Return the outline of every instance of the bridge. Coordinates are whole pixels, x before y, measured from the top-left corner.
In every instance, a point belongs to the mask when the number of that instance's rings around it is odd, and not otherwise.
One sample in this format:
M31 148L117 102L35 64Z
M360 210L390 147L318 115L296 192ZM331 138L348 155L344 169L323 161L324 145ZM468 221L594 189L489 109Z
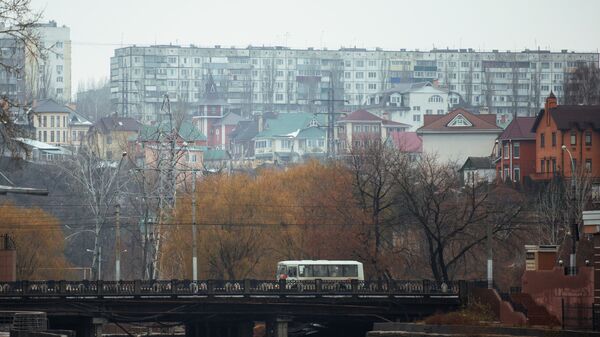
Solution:
M185 324L187 337L251 337L253 321L265 321L277 337L287 337L288 322L296 321L335 324L343 321L368 325L378 321L409 320L429 315L436 312L455 309L465 302L467 294L467 283L462 281L445 284L427 280L347 281L332 281L320 280L296 282L281 280L205 280L199 281L177 280L93 281L34 281L0 282L0 311L42 311L47 313L50 329L76 330L78 337L89 337L98 334L99 325L108 322L114 323L171 322Z

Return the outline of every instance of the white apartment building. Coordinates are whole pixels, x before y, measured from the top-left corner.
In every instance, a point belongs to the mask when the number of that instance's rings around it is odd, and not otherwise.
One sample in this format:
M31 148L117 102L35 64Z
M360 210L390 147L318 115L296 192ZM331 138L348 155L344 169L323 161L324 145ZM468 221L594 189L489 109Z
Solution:
M368 96L365 105L365 109L383 118L396 122L411 125L407 131L414 132L423 125L424 115L442 115L447 113L452 104L447 91L434 86L431 82L421 82L417 83L410 83L396 84L391 88L381 92Z
M150 121L158 118L164 95L168 94L171 101L193 105L202 97L203 83L211 73L220 91L228 101L229 109L244 116L263 111L295 111L316 112L325 110L327 104L320 104L316 101L330 97L330 87L334 88L334 98L347 100L346 106L336 108L350 111L362 107L367 97L402 83L429 82L437 81L440 87L448 91L450 103L489 108L490 113L501 114L534 115L542 107L544 98L552 90L561 98L565 72L572 71L579 62L599 63L599 53L552 52L541 50L475 52L471 49L418 51L347 48L337 50L291 49L284 47L259 47L236 48L159 45L117 48L111 60L111 95L122 114Z

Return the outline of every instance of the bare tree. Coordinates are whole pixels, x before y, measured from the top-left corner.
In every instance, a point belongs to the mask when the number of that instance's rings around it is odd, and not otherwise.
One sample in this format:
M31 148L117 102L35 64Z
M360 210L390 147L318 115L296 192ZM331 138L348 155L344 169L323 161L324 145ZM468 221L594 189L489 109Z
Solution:
M458 264L464 257L486 239L486 225L491 226L494 237L505 236L517 228L516 218L520 213L523 207L514 196L497 189L493 189L485 184L474 183L461 187L460 178L452 163L439 163L434 156L425 156L416 163L407 163L397 171L395 185L398 191L397 206L402 211L403 218L421 232L426 259L435 280L446 283L453 278Z
M112 108L110 98L110 87L107 79L101 79L97 81L90 81L86 86L82 83L79 84L76 96L77 112L82 114L87 118L93 121L97 121L98 119L106 116L112 112Z
M493 107L494 86L494 82L493 78L494 74L490 69L490 67L484 65L483 67L483 71L485 90L483 90L485 99L485 103L487 107L491 112Z
M276 68L274 55L269 58L262 58L263 66L261 72L261 87L263 107L265 112L272 112L274 107L275 90L276 82Z
M580 62L577 67L573 72L565 72L564 76L564 104L577 105L575 104L592 105L596 105L600 104L600 71L595 63L589 64L585 62Z

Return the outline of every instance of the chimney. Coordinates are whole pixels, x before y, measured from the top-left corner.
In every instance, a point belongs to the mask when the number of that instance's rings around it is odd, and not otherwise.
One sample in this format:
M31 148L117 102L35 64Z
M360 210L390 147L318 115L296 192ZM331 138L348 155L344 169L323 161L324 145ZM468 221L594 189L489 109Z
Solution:
M557 99L553 92L551 91L549 96L546 99L544 111L546 116L546 125L550 125L550 109L557 107Z

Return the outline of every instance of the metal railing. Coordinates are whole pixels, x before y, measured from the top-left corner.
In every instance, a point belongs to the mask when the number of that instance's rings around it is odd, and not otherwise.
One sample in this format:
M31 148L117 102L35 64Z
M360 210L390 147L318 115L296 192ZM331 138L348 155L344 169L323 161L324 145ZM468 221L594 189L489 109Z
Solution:
M263 280L247 279L243 280L201 280L197 281L185 280L154 280L116 281L32 281L0 282L0 297L58 297L81 296L155 296L218 295L279 295L284 296L296 294L337 295L423 295L454 296L459 294L459 282L440 283L428 280L410 280L364 281L350 280L346 281L316 280L309 281Z

